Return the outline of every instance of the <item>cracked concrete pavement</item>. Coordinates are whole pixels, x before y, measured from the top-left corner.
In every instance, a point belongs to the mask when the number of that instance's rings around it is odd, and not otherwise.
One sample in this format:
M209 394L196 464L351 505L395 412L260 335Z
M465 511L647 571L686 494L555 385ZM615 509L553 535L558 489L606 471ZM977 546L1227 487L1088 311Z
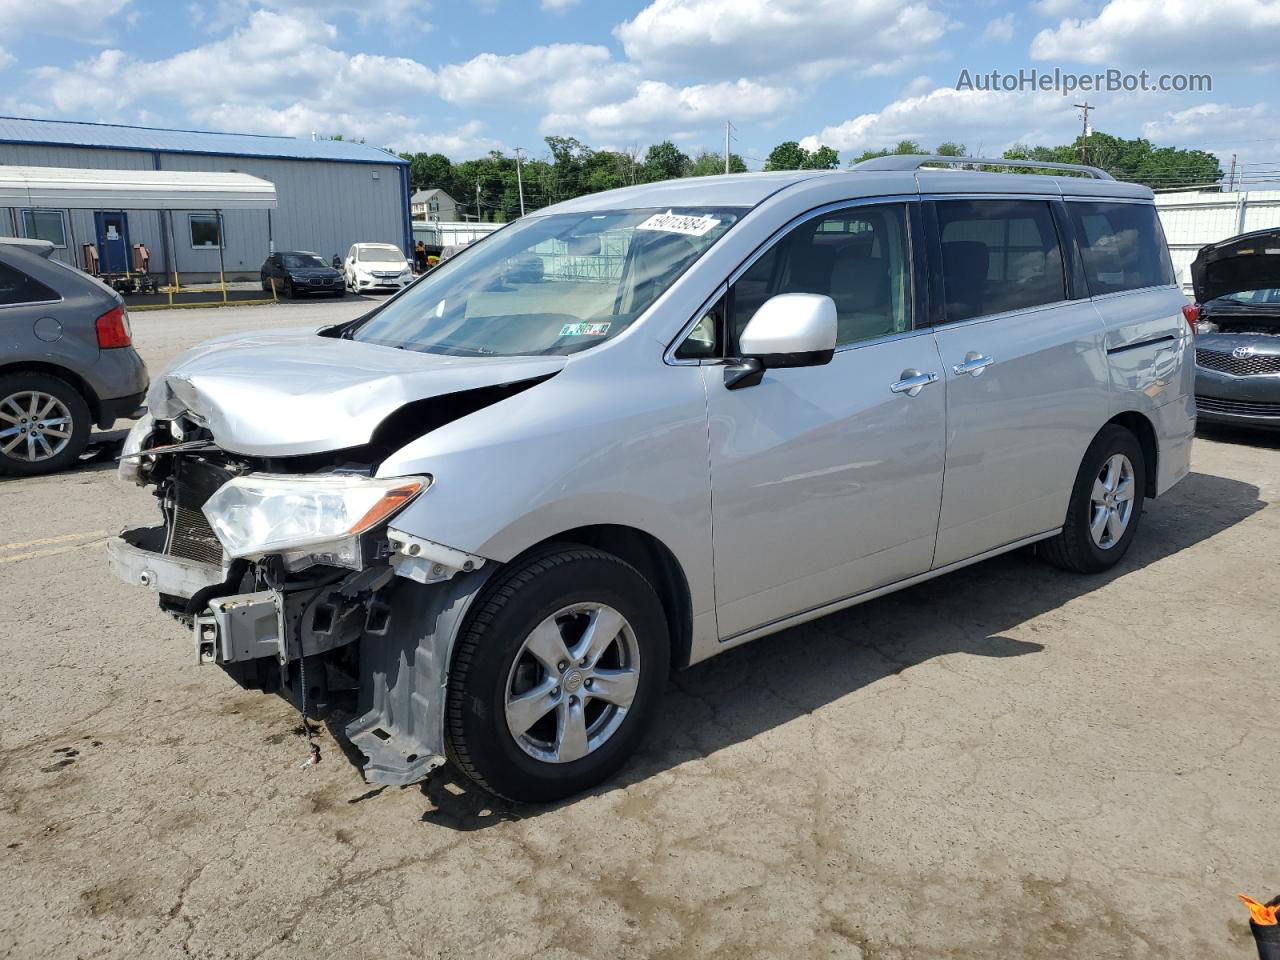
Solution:
M1223 434L1197 441L1191 477L1148 509L1136 546L1116 571L1096 578L1067 575L1018 553L739 648L672 678L654 736L616 781L552 808L513 806L487 798L446 767L423 786L372 788L326 732L323 763L305 771L296 715L281 699L242 691L215 667L197 667L188 634L156 610L152 596L111 579L101 541L126 523L152 522L150 495L118 484L106 461L43 479L0 481L0 843L0 958L41 957L827 957L1247 958L1254 954L1237 891L1263 899L1280 892L1279 763L1280 627L1280 439ZM181 347L222 332L354 316L362 305L352 302L134 315L136 338L154 372Z

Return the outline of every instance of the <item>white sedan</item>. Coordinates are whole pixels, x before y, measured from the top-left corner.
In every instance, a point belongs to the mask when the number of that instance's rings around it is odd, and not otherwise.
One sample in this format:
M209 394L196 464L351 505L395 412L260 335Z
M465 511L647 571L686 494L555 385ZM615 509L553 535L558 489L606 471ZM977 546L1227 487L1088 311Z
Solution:
M414 277L412 265L398 247L392 244L372 243L356 243L350 248L344 262L343 271L347 287L351 292L366 292L380 290L398 290L410 283Z

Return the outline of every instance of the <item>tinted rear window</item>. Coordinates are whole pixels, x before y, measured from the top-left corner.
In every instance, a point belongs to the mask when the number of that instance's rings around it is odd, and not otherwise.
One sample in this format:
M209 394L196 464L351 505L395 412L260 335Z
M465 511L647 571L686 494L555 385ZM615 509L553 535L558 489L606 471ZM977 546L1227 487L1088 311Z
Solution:
M0 261L0 305L8 305L37 302L55 301L59 299L59 295L48 287L19 270Z
M1071 201L1066 204L1080 245L1087 284L1092 296L1148 287L1175 284L1175 279L1164 235L1155 208L1146 204L1097 201Z
M945 299L945 320L949 322L1059 302L1065 299L1065 275L1061 248L1049 205L1046 201L1003 200L937 201L936 206L941 245Z

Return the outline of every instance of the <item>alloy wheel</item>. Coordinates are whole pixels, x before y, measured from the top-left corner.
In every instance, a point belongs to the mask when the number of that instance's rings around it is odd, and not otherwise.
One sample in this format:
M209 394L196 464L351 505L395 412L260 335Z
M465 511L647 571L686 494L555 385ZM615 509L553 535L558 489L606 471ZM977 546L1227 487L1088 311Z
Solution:
M506 685L505 712L509 732L524 752L547 763L571 763L599 749L618 731L636 696L640 675L639 645L629 622L616 610L604 604L584 603L565 607L541 622L525 639L511 667Z
M1135 485L1133 465L1125 454L1115 454L1105 461L1093 485L1090 501L1090 533L1095 545L1104 550L1112 549L1123 537L1133 515Z
M13 393L0 400L0 452L15 460L36 463L51 459L63 451L71 441L73 430L71 413L66 404L55 396L38 390L27 390Z

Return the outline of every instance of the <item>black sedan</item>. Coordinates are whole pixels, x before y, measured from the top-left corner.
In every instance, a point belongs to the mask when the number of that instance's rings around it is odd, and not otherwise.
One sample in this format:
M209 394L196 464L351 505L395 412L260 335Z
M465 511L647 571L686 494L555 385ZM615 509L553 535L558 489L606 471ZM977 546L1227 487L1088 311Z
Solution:
M304 251L287 251L273 254L265 261L261 269L262 290L270 293L274 285L277 295L292 298L308 294L322 294L337 297L345 296L345 281L342 273L325 262L318 254Z
M1258 427L1280 428L1280 230L1271 229L1244 234L1201 249L1191 267L1196 305L1185 308L1196 327L1196 397L1198 416L1202 422Z

